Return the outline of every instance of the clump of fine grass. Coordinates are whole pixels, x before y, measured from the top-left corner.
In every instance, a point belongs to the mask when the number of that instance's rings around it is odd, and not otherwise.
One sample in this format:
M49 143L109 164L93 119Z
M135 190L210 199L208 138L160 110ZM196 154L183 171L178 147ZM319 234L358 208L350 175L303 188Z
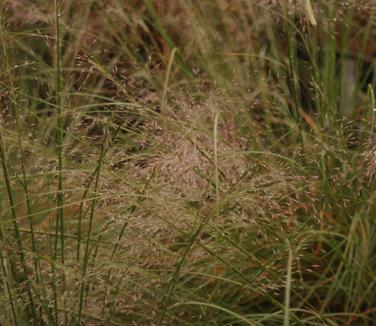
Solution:
M373 325L375 321L375 157L374 134L375 20L373 2L303 1L295 5L288 1L177 1L145 0L93 2L56 1L53 9L48 1L35 1L24 15L25 0L8 0L1 3L1 59L0 92L1 125L0 156L2 175L0 186L0 236L1 324L207 325L212 324L287 325Z

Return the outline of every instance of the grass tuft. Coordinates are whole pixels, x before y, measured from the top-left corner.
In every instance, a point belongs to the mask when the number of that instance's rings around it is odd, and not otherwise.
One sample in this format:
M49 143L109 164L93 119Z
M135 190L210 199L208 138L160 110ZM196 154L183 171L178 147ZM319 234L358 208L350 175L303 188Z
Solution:
M242 0L194 1L139 0L121 1L53 1L2 0L0 4L0 156L2 177L0 183L0 325L99 325L376 325L375 237L376 189L375 109L376 61L375 7L372 0L328 1Z

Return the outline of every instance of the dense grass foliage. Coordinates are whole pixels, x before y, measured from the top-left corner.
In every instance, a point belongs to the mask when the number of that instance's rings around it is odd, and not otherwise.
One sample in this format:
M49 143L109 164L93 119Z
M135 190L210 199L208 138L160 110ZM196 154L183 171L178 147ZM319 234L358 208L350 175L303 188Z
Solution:
M375 1L202 0L56 1L38 0L0 0L0 153L1 169L0 198L0 325L376 325L376 145L375 141L376 9Z

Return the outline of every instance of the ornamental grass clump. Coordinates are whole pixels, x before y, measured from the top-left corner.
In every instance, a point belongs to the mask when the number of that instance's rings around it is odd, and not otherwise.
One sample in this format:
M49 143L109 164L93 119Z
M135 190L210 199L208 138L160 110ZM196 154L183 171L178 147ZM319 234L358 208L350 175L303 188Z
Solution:
M375 127L375 6L373 1L177 1L151 0L74 2L56 0L53 7L49 1L4 0L0 4L0 293L0 325L208 325L372 325L376 324L375 241L376 184Z

